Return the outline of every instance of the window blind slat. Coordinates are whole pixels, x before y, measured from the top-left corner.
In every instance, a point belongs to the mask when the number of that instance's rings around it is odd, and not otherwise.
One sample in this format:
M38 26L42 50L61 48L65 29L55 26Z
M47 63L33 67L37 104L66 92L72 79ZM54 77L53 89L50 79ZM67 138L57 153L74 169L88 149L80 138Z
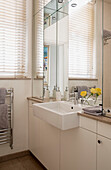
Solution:
M4 77L2 76L9 77L15 77L19 76L20 77L26 77L27 75L27 71L26 52L26 34L27 16L26 11L27 1L25 0L16 0L18 1L12 0L1 0L0 3L0 77Z

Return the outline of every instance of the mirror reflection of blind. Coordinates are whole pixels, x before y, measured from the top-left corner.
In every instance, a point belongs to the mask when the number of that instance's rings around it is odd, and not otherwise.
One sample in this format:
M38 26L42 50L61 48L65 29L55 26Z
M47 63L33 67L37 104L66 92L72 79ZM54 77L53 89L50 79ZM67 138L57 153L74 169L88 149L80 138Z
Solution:
M26 77L27 75L27 70L26 51L26 0L16 0L18 1L12 0L0 0L0 77L21 77L19 78Z
M40 10L52 0L33 0L33 10L34 14L38 13L39 9Z
M34 75L35 78L43 78L43 34L44 18L44 11L43 7L48 3L51 1L49 0L38 0L40 1L35 0L34 3L34 24L35 26L34 31L33 35L34 33L34 43L33 62L35 66Z
M35 19L35 45L34 43L35 47L35 54L34 59L35 57L36 71L36 77L38 78L42 78L43 76L43 24L44 26L43 19L43 9L41 9L37 14L36 12Z
M79 8L76 7L72 9L70 14L69 17L69 78L95 78L96 76L96 65L95 46L95 27L94 14L95 8L93 4L89 3L84 5Z

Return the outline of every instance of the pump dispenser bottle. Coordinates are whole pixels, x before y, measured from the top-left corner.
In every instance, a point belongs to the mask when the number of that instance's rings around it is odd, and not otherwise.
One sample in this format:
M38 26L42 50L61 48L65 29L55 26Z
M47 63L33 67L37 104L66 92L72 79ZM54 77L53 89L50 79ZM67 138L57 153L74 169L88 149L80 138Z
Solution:
M53 93L53 97L55 100L56 96L56 86L54 86Z
M64 92L64 99L65 101L69 100L69 91L67 86Z
M56 93L56 101L61 101L61 95L60 88L58 86Z
M44 98L49 99L49 92L48 85L45 91L45 95Z

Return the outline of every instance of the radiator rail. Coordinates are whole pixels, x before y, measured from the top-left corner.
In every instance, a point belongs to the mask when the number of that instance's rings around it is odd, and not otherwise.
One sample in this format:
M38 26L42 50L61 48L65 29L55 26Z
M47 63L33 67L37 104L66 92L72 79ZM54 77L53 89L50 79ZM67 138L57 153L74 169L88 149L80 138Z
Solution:
M8 128L6 129L0 129L0 145L7 144L9 143L11 149L13 149L13 123L14 109L14 102L13 104L14 98L14 89L12 88L8 89L7 88L6 100L6 104L8 104Z

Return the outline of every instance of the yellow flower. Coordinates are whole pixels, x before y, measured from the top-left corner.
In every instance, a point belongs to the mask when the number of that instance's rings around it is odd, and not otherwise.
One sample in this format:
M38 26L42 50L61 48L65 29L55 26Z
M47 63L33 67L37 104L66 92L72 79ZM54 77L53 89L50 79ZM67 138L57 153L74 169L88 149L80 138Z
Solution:
M103 94L102 93L100 88L96 88L96 93L99 95Z
M97 94L98 96L101 95L101 89L99 88L91 88L90 92L93 94Z
M83 97L85 97L87 94L87 92L85 91L83 91L79 94Z
M92 94L96 94L97 92L95 88L91 88L90 91Z

